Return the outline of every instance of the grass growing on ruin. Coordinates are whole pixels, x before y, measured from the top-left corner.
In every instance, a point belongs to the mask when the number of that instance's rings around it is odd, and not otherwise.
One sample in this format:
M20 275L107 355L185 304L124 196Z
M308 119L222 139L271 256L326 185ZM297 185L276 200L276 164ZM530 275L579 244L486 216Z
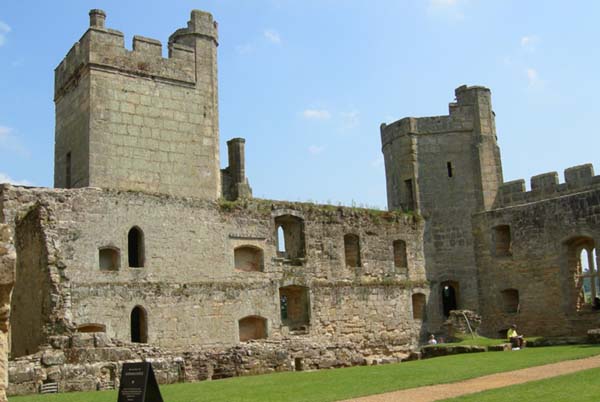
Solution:
M537 401L570 402L575 400L578 402L598 402L600 393L600 381L597 380L600 376L600 369L591 369L575 373L561 376L487 391L473 394L467 396L449 399L444 401L463 402L504 402L509 401L530 402Z
M516 352L493 352L457 355L399 364L306 372L289 372L266 375L241 377L216 381L160 386L165 402L195 402L212 401L232 402L239 401L252 402L331 401L421 386L458 381L494 373L519 369L566 360L582 358L600 354L600 346L580 345L537 348L529 348ZM18 397L11 398L11 402L113 402L117 399L115 391Z

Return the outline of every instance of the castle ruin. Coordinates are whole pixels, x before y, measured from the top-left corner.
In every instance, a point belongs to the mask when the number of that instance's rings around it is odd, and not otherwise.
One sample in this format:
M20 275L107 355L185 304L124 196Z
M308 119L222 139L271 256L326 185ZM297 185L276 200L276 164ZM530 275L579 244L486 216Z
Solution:
M402 361L408 357L427 333L440 331L451 310L470 309L482 315L481 334L496 337L515 321L527 334L552 336L579 335L600 325L600 312L593 307L600 288L594 242L600 241L600 179L589 164L567 169L562 184L554 171L531 178L531 191L525 191L524 180L504 183L489 88L460 86L446 116L403 119L380 127L387 182L388 211L253 198L245 167L243 138L228 140L228 166L222 170L219 156L217 61L218 27L209 13L194 10L186 28L176 30L168 40L169 58L163 58L161 42L135 35L131 52L125 48L123 33L106 27L104 11L91 10L89 28L55 70L56 123L54 189L0 185L0 292L2 307L0 346L9 351L8 376L8 394L116 388L123 361L152 361L160 383L223 378L239 375Z

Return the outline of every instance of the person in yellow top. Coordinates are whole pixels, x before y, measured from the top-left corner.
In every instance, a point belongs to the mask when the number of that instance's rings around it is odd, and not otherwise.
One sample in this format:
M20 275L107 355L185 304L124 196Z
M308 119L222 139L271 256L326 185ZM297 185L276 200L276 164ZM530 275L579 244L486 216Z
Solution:
M508 329L507 333L507 337L511 344L513 348L513 349L518 350L524 347L524 343L525 343L522 335L518 335L517 330L516 332L517 327L515 323Z

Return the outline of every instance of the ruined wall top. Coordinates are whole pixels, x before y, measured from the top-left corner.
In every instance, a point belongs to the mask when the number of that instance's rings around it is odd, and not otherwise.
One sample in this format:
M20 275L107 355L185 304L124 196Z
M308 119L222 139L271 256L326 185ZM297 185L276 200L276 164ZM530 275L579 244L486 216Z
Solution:
M438 134L452 132L467 132L476 129L476 108L482 105L491 105L491 90L482 86L468 86L464 85L455 89L455 95L456 101L449 104L449 115L416 118L414 117L406 117L390 124L383 123L380 127L382 143L382 148L396 138L409 134Z
M589 163L568 168L564 170L565 183L559 183L558 173L554 171L533 176L530 180L531 190L526 192L525 179L519 179L503 183L500 187L497 200L495 207L498 208L523 204L533 202L541 201L587 190L600 188L600 176L595 176L593 165Z
M89 12L90 26L79 41L73 45L67 55L55 69L55 99L59 98L68 88L71 81L76 80L84 66L90 65L111 70L116 70L161 80L173 81L182 84L194 85L196 81L195 49L183 39L190 36L199 36L208 38L217 43L217 25L211 14L197 10L193 10L187 28L177 30L169 39L168 47L169 53L167 58L162 58L162 43L158 40L135 35L133 39L132 51L125 49L123 32L106 27L106 13L98 9L94 9Z

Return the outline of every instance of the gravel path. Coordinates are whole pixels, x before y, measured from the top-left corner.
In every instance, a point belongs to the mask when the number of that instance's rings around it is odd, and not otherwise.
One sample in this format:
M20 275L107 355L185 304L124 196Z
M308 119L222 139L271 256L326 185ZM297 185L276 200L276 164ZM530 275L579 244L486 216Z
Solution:
M459 382L420 387L348 400L347 402L397 402L401 401L420 402L431 402L496 388L519 384L525 382L534 381L584 370L600 367L600 355L583 359L566 361L507 372L489 375Z

